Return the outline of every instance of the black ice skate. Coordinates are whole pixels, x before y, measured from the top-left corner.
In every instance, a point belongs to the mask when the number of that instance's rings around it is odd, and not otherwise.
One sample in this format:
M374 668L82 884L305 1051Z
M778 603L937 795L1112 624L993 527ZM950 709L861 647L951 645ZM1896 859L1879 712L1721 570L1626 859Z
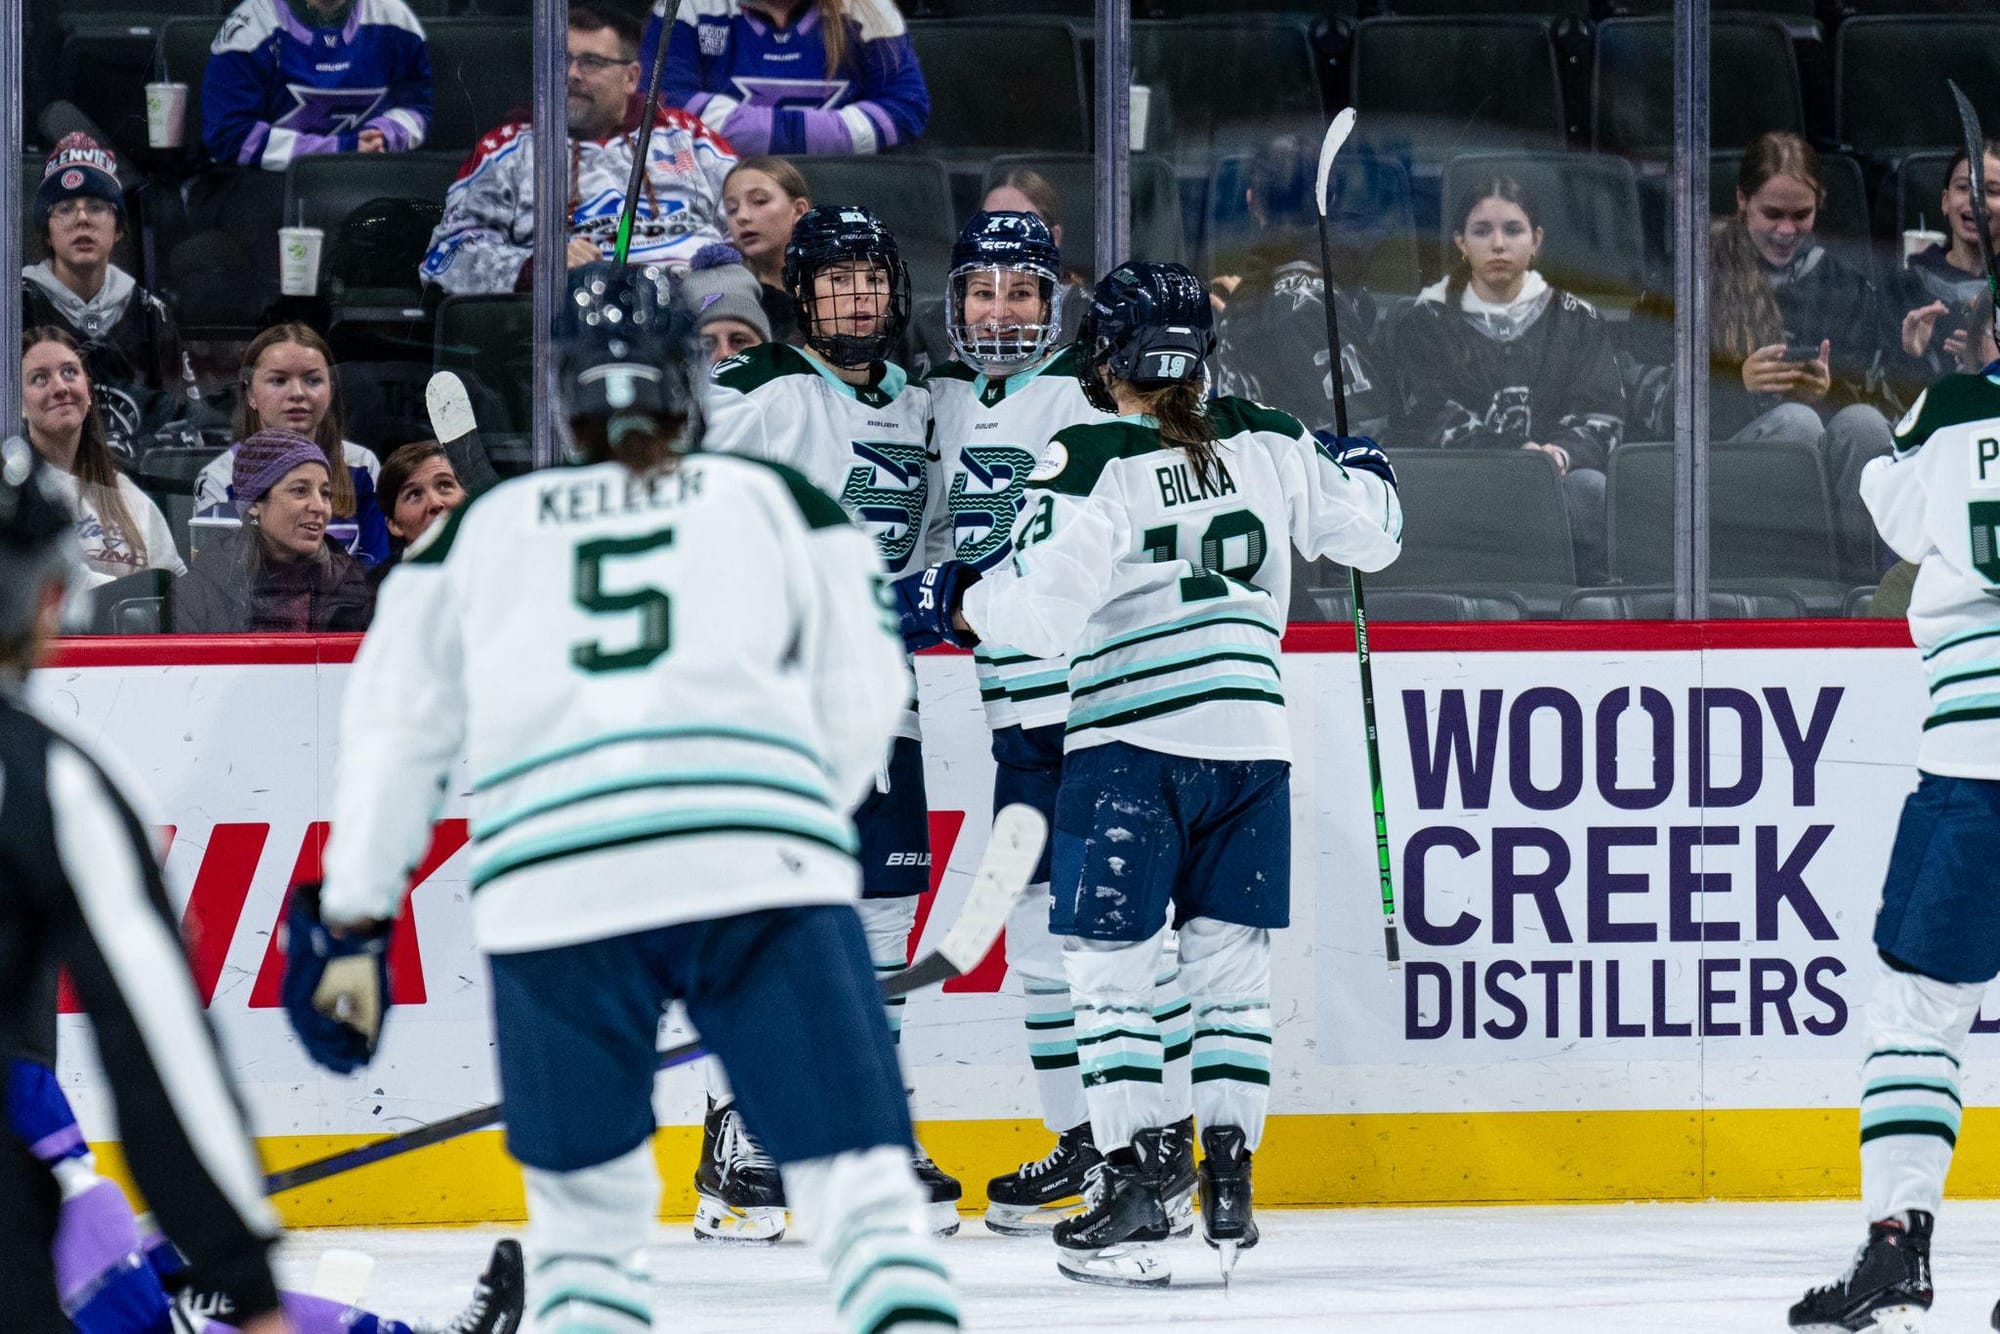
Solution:
M1793 1329L1837 1334L1870 1331L1874 1334L1922 1334L1925 1315L1933 1301L1928 1250L1934 1219L1928 1211L1909 1211L1907 1225L1898 1217L1870 1223L1868 1241L1861 1247L1847 1273L1833 1283L1811 1290L1789 1310L1789 1324Z
M1260 1237L1252 1212L1252 1156L1245 1146L1245 1137L1241 1128L1224 1126L1204 1129L1201 1134L1204 1156L1200 1169L1200 1198L1204 1240L1219 1253L1224 1285L1228 1285L1239 1252L1256 1246Z
M1089 1120L1062 1133L1051 1151L1039 1160L1022 1164L1016 1171L993 1179L988 1186L989 1204L983 1219L990 1230L1006 1236L1036 1236L1048 1233L1062 1218L1081 1212L1087 1174L1101 1159L1093 1139Z
M519 1334L522 1328L525 1287L523 1259L520 1244L511 1238L496 1243L485 1271L476 1282L470 1301L449 1323L437 1326L415 1325L416 1334Z
M1058 1268L1065 1276L1080 1282L1123 1287L1165 1286L1172 1272L1156 1246L1170 1238L1171 1228L1162 1193L1165 1177L1168 1130L1151 1129L1138 1132L1128 1150L1115 1150L1089 1170L1084 1214L1057 1222L1053 1233L1058 1249Z
M711 1098L704 1126L702 1157L694 1180L699 1199L692 1229L697 1241L732 1244L772 1245L783 1237L786 1225L785 1198L777 1167L750 1135L733 1101L718 1104Z
M954 1235L961 1227L957 1208L963 1193L959 1180L941 1171L919 1143L912 1161L912 1169L928 1196L927 1221L934 1236L944 1237Z
M1167 1130L1166 1149L1162 1193L1173 1237L1183 1238L1192 1235L1197 1172L1195 1154L1195 1125L1193 1115L1188 1115Z

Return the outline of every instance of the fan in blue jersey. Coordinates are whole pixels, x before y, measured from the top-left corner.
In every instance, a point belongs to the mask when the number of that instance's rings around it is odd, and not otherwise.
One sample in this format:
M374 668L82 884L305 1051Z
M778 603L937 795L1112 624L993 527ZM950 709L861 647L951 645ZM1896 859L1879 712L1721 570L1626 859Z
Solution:
M945 332L957 357L927 377L946 502L932 510L943 531L931 543L978 571L1004 566L1012 555L1011 532L1029 476L1046 442L1067 428L1111 419L1086 399L1075 372L1076 348L1057 345L1065 309L1061 255L1050 225L1031 211L989 210L970 219L953 250L947 278ZM987 1227L1004 1235L1041 1236L1079 1206L1086 1181L1098 1164L1076 1047L1075 1021L1058 940L1049 932L1049 863L1046 854L1008 924L1006 957L1024 995L1027 1046L1047 1127L1058 1139L1048 1153L988 1183ZM1054 823L1069 697L1066 660L1033 657L1002 644L980 644L973 659L992 741L995 811L1017 800L1032 805ZM1189 1010L1177 982L1177 959L1169 945L1163 951L1153 1010L1166 1038L1162 1122L1173 1130L1173 1181L1168 1193L1176 1229L1190 1226L1195 1170L1189 1108Z
M341 152L402 152L423 146L432 114L432 73L423 28L404 0L243 0L223 24L212 47L201 90L203 148L214 162L284 171L296 157Z
M655 0L640 58L649 65L673 9L665 82L665 100L698 116L745 154L864 154L882 151L921 137L930 116L929 96L902 16L892 0L677 0Z

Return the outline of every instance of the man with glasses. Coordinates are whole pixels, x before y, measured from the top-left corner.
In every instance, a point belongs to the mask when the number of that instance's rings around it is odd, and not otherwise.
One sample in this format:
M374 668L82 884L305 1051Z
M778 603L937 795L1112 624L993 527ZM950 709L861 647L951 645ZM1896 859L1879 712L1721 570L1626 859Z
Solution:
M567 99L570 143L569 195L571 220L565 255L569 268L612 257L641 126L640 66L635 58L640 34L636 21L622 12L580 4L569 11ZM424 280L452 294L524 291L530 287L535 226L532 124L524 120L498 127L481 140L447 194L445 210L422 266ZM629 251L631 262L685 268L701 247L724 239L720 202L723 180L737 159L728 142L682 111L654 107L644 191L636 209Z
M128 459L137 452L133 441L182 416L194 383L174 321L166 305L111 261L114 248L127 232L127 217L114 154L83 133L72 133L59 142L49 157L33 203L32 220L43 241L47 258L22 270L23 327L53 326L72 334L81 348L111 447Z

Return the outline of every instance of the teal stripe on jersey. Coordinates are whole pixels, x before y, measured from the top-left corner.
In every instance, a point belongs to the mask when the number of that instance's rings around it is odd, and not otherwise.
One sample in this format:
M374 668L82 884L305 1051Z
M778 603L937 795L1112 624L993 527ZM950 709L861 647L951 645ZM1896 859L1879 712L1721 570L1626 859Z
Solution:
M1012 666L1032 662L1045 661L1026 654L1007 650L998 650L989 653L985 648L975 648L973 654L976 663L983 666L994 667Z
M775 747L801 756L823 771L826 765L818 751L804 742L779 734L743 728L707 726L671 726L622 730L573 743L505 766L474 781L474 792L482 791L516 778L537 768L607 746L645 740L705 740L736 741Z
M1192 1060L1192 1068L1198 1072L1223 1068L1238 1067L1262 1072L1268 1078L1270 1067L1270 1057L1238 1049L1219 1049L1195 1050Z
M1115 636L1089 653L1072 657L1072 667L1127 647L1203 627L1240 624L1263 630L1275 637L1281 636L1282 630L1262 618L1246 614L1240 607L1196 614L1165 625Z
M2000 629L1990 628L1980 628L1948 637L1921 654L1922 659L1926 662L1941 654L1965 644L1990 638L2000 638Z
M474 822L471 833L475 839L489 839L524 820L582 802L635 791L716 786L763 790L811 801L830 808L834 802L823 784L738 772L659 772L614 779L559 793L496 816Z
M1923 1122L1945 1127L1956 1133L1961 1121L1960 1115L1955 1109L1909 1104L1864 1110L1860 1119L1864 1138L1868 1137L1869 1130L1891 1123L1912 1122Z
M1978 721L2000 717L2000 693L1986 693L1957 698L1938 704L1923 724L1923 730L1956 723Z
M1075 731L1133 721L1212 700L1245 699L1283 706L1285 700L1268 679L1241 675L1223 675L1203 678L1149 693L1124 697L1090 706L1072 706L1067 730Z
M660 839L718 833L785 834L815 842L853 857L857 844L851 827L789 814L754 810L721 808L657 813L594 825L563 834L522 841L521 845L473 862L470 884L475 891L498 877L534 865L571 856Z
M1913 1075L1903 1076L1893 1076L1869 1081L1864 1088L1863 1099L1885 1093L1903 1091L1935 1093L1962 1105L1960 1091L1953 1081L1943 1078L1927 1078Z
M1225 661L1247 662L1270 670L1274 676L1279 674L1278 664L1268 651L1246 644L1227 644L1131 663L1113 674L1099 676L1071 687L1072 697L1081 697L1137 681Z
M1948 674L1934 677L1928 689L1934 694L1941 689L1975 680L2000 677L2000 662L1990 659L1984 659L1970 670L1955 670Z

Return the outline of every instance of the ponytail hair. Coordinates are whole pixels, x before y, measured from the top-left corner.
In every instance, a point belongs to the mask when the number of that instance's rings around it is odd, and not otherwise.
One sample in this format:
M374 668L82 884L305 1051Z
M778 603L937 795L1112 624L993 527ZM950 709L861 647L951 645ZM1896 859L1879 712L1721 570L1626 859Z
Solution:
M1163 443L1184 453L1193 465L1197 476L1204 485L1212 484L1219 457L1218 438L1206 408L1203 381L1188 380L1138 392L1142 412L1155 420Z

